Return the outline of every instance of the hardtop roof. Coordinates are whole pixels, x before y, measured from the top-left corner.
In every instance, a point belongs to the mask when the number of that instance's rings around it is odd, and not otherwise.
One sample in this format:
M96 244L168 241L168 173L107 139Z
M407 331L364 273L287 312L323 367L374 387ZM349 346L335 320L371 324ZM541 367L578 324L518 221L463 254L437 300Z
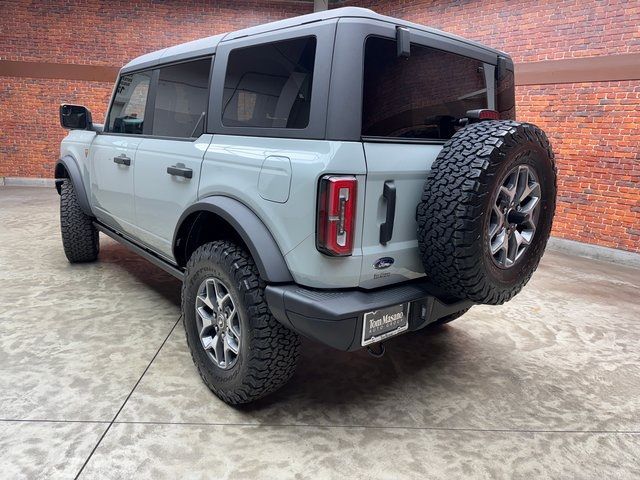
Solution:
M145 54L130 61L122 68L121 73L152 67L157 65L179 61L194 57L210 55L214 54L218 45L223 42L235 39L297 26L314 22L344 18L360 18L378 20L431 33L479 47L497 54L506 55L505 53L459 36L436 29L399 19L379 14L369 9L356 7L343 7L294 17L226 33L203 38L169 47Z

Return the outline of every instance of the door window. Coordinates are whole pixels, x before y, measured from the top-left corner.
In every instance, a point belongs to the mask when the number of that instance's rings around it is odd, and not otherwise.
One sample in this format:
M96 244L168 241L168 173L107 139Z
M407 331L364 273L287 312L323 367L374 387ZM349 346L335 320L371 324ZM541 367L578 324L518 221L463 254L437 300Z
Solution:
M231 50L229 54L224 86L222 110L222 121L225 126L302 129L307 127L309 120L313 74L316 48L316 37L305 37Z
M211 64L211 58L187 62L160 68L154 111L152 134L158 136L181 137L189 138L198 137L203 133L205 122L205 113L207 109L209 76Z
M133 134L142 134L146 104L151 78L151 72L141 72L122 76L118 84L113 102L108 118L107 132Z
M368 136L379 136L432 139L442 140L450 138L460 127L460 119L465 117L468 110L487 108L487 91L483 63L478 60L412 43L409 58L397 57L396 41L377 37L367 38L365 49L362 134Z

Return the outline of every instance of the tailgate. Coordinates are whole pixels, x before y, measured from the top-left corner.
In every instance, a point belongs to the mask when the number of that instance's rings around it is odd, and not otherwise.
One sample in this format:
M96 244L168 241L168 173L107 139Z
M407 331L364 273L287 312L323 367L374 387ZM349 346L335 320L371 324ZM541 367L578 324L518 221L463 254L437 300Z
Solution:
M362 244L363 260L360 281L360 287L373 288L422 276L424 271L419 255L417 240L416 207L421 197L426 176L442 147L442 144L426 144L365 142L364 146L367 168ZM390 201L384 197L385 181L389 184L388 191L395 189L396 205L391 239L385 244L380 243L381 226L386 220Z

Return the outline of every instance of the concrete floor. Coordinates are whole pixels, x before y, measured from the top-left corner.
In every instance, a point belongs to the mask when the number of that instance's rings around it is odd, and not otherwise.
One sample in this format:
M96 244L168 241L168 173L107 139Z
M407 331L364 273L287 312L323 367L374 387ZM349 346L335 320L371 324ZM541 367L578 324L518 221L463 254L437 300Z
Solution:
M189 355L179 319L179 282L104 236L98 263L70 266L64 257L59 236L57 194L50 188L0 188L0 478L73 478L81 471L80 478L250 478L640 478L640 270L548 252L530 284L515 300L502 307L477 307L448 327L401 336L388 342L384 359L374 359L364 352L342 353L305 341L298 371L288 386L254 406L237 409L226 406L209 392L199 378Z

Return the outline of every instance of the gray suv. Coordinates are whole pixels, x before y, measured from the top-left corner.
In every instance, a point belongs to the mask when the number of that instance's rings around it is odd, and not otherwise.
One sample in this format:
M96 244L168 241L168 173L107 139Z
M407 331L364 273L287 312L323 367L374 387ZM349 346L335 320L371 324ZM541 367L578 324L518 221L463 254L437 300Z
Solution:
M59 108L61 125L71 130L61 145L61 156L55 167L56 187L61 197L61 227L64 250L70 262L92 262L98 256L101 231L183 281L182 308L186 336L195 364L207 386L227 404L252 402L282 386L294 373L300 334L341 350L367 349L380 354L385 338L458 318L474 304L502 304L518 293L536 269L549 236L555 206L556 178L552 149L544 133L532 124L515 122L513 61L504 53L443 32L357 8L340 8L219 35L160 50L130 61L119 73L104 125L94 124L86 107L64 104Z

